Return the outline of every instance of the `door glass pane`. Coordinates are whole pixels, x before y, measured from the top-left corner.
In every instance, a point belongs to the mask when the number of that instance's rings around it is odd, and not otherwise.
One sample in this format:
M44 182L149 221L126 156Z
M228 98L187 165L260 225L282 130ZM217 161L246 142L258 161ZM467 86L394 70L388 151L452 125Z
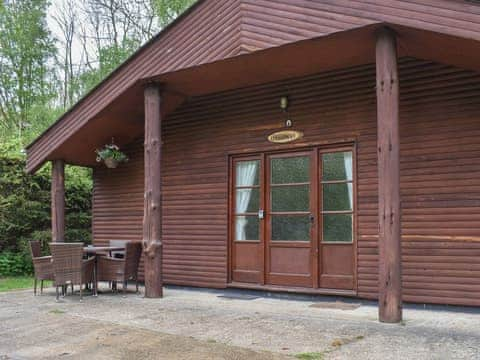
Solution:
M271 158L271 183L274 184L299 183L308 182L310 181L310 158L305 156L301 157L279 158Z
M272 211L277 212L309 211L310 207L310 185L301 185L297 186L290 186L272 187L271 191L271 195Z
M347 242L349 243L353 241L353 233L352 214L323 214L323 242Z
M271 225L272 229L272 241L310 241L310 220L309 216L294 216L272 215Z
M241 161L236 163L236 187L243 186L252 186L259 185L259 172L260 160L254 160L252 161Z
M352 183L342 183L338 184L323 184L323 211L334 211L353 210L353 187Z
M245 188L241 189L236 189L236 213L239 214L251 212L258 212L259 208L259 188Z
M329 181L344 180L351 181L352 179L353 166L352 161L352 152L351 151L347 152L343 152L329 153L324 154L322 159L323 163L323 181Z
M257 216L236 216L235 221L235 240L259 240L259 220Z

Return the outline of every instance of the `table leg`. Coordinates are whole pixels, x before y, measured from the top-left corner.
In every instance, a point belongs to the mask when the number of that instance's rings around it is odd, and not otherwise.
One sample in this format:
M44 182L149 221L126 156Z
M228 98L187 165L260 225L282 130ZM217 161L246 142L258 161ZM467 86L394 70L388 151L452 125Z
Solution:
M98 289L97 274L98 264L97 260L97 256L95 256L94 265L94 272L93 277L94 275L93 288L93 293L94 297L97 297L98 295Z

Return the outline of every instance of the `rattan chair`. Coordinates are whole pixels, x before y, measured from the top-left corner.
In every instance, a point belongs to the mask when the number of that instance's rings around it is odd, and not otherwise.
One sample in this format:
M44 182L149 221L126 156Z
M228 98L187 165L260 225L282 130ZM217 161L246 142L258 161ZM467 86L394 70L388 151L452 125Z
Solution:
M127 242L125 245L125 257L121 259L110 257L97 257L97 266L98 272L97 277L99 281L109 281L113 283L120 282L123 284L123 293L125 293L127 286L127 280L135 280L136 284L136 290L138 293L138 269L142 252L142 246L140 242Z
M83 243L51 243L50 247L53 259L54 278L54 285L56 288L56 299L59 300L59 287L65 288L69 285L80 285L80 301L82 301L82 285L90 283L93 283L94 294L96 289L95 286L96 282L95 277L95 258L93 257L83 261Z
M38 294L37 293L37 282L40 281L40 293L43 294L43 281L46 280L54 281L52 258L51 256L42 256L41 251L41 243L38 241L30 241L30 251L32 259L34 270L34 295Z
M125 247L125 246L128 241L126 240L110 240L109 242L109 246L114 247ZM121 259L125 257L125 250L118 250L116 251L112 251L110 252L110 256L114 258L119 258Z

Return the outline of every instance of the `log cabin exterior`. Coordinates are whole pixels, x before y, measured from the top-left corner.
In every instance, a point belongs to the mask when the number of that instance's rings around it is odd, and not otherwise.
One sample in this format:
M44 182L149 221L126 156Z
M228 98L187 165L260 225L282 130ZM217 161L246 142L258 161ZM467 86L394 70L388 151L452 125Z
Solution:
M98 245L113 239L143 241L147 296L161 296L161 283L218 288L232 287L352 296L380 300L380 320L394 322L401 320L401 301L480 306L480 146L476 136L480 135L480 3L458 0L386 0L297 0L201 0L136 53L28 147L27 171L34 172L46 161L52 161L52 227L55 241L62 241L64 201L63 164L94 167L93 238ZM95 150L114 138L131 159L114 170L95 163ZM303 138L282 145L268 141L269 135L285 128L286 119L294 122L291 129L303 132ZM288 109L280 109L281 98L288 99Z

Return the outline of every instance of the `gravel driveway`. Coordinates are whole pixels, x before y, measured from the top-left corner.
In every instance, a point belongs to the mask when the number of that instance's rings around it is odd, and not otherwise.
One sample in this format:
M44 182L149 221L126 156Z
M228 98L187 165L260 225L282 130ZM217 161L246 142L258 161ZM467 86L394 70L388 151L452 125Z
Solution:
M376 304L351 301L335 302L335 298L291 296L287 298L260 293L237 291L214 291L168 287L164 299L145 299L140 295L130 293L125 297L115 294L105 293L96 298L87 295L81 304L77 296L69 296L56 303L53 290L49 289L41 296L34 297L31 291L20 291L0 294L0 359L86 358L107 359L293 359L297 356L309 359L450 359L480 359L480 310L469 308L406 307L404 324L396 325L378 324Z

